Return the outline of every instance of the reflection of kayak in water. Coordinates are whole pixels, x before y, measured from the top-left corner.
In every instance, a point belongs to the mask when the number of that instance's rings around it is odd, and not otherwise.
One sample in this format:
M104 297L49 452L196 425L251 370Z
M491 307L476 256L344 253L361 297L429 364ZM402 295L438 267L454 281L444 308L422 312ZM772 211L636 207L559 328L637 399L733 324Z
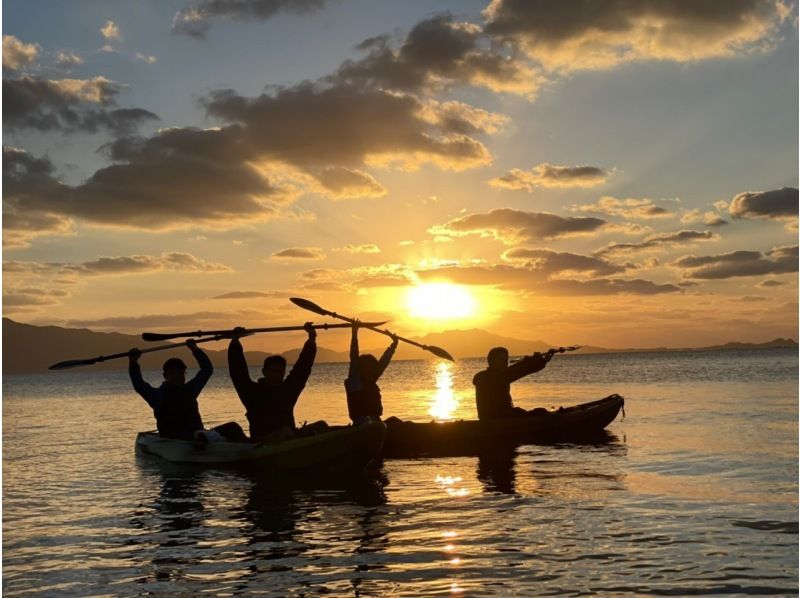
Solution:
M589 438L603 434L603 429L614 420L624 404L624 398L615 394L596 401L550 411L543 409L534 411L532 415L494 420L471 420L423 423L388 421L387 434L383 452L383 457L396 458L420 456L473 455L492 450L500 446L543 443L564 440L576 440Z
M281 471L312 469L359 470L367 466L380 452L386 433L386 425L379 421L374 421L362 425L333 428L317 434L261 443L245 443L223 442L204 444L188 441L162 438L155 432L140 432L136 439L136 451L139 455L156 457L168 462L213 465L247 466L261 470Z

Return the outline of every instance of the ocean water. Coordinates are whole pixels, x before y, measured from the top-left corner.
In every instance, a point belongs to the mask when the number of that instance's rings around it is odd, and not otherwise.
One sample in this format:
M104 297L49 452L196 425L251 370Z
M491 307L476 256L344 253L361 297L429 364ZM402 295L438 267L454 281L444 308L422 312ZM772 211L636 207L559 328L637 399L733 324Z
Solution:
M571 405L618 393L626 398L625 413L608 427L613 439L603 444L524 446L487 460L475 457L386 461L363 477L337 483L314 478L290 481L229 471L168 467L134 456L135 432L155 427L149 408L130 388L125 371L98 373L87 369L3 378L3 596L273 595L277 596L482 595L798 595L798 352L775 350L557 356L546 369L512 386L515 402L522 407ZM395 362L381 380L386 414L419 421L475 417L471 377L483 365L479 359L450 364L433 361ZM317 365L296 410L297 421L347 422L342 364ZM218 369L199 401L207 426L233 420L246 422L225 370ZM155 384L160 373L152 370L144 375Z

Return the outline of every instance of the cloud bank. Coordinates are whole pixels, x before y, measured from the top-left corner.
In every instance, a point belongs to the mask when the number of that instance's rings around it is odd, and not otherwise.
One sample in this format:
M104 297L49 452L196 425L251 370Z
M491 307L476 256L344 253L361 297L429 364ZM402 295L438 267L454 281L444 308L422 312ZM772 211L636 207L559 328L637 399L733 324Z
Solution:
M714 0L696 0L689 2L675 2L671 0L598 0L571 2L552 2L548 0L493 0L483 12L486 19L485 32L496 40L512 44L548 71L566 73L579 70L607 69L629 62L649 60L668 60L682 63L730 56L762 47L772 42L780 25L792 16L791 7L781 0L733 0L725 2Z
M202 39L215 21L225 20L242 22L267 20L282 12L299 14L300 15L320 9L325 5L326 0L199 0L191 3L186 7L177 12L173 18L172 27L173 32L187 35Z
M472 213L428 229L431 234L440 235L461 236L474 234L491 237L508 244L520 242L556 239L576 235L595 233L606 224L605 220L589 217L564 217L542 212L526 212L511 208L498 208L485 213Z
M604 168L593 166L573 166L553 165L545 163L536 166L529 170L513 169L502 176L491 179L489 183L492 187L514 190L526 190L530 193L536 187L567 188L572 187L587 188L599 185L605 182L612 173Z
M798 246L788 246L775 248L765 253L754 251L736 251L730 253L706 256L685 256L670 264L675 268L683 271L683 277L689 279L718 280L738 277L757 276L790 273L796 273L798 269Z
M33 129L41 131L81 131L94 133L103 128L117 135L129 134L145 122L159 119L155 113L139 108L117 108L115 97L122 91L118 84L103 77L95 77L91 79L48 79L25 75L19 78L3 78L3 114L4 126L10 130Z

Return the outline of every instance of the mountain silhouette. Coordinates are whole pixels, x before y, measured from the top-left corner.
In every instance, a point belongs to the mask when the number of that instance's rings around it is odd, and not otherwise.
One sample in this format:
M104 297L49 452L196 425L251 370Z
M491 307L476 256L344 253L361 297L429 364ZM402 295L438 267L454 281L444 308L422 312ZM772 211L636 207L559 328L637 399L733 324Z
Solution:
M138 336L119 333L110 333L54 326L39 326L15 322L8 318L3 318L3 353L2 365L4 374L42 373L52 364L69 359L81 359L129 351L131 347L145 348L149 345ZM484 357L491 347L502 346L507 348L513 357L559 346L541 340L530 341L501 336L480 329L444 331L410 339L424 344L440 346L458 358ZM795 340L780 338L761 344L734 342L702 348L618 349L584 346L576 353L644 352L689 350L715 350L784 347L799 347ZM167 357L178 356L193 368L194 360L187 348L181 347L174 350L145 354L139 359L144 368L159 368ZM222 341L201 346L216 367L227 367L227 342ZM390 342L384 337L364 331L362 338L362 351L379 355ZM338 351L319 346L316 361L320 363L349 361L348 351ZM423 359L431 357L430 353L401 343L396 354L396 359ZM118 370L127 368L127 359L123 358L88 366L85 370ZM249 364L258 364L271 353L247 350L246 355ZM297 347L281 353L291 365L296 359L303 341L299 338Z

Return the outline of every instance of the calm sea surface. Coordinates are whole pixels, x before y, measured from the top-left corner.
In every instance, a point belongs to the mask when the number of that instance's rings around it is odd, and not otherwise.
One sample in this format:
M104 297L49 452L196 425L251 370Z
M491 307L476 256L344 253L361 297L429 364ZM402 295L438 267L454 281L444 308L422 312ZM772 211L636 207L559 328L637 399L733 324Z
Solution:
M514 385L515 403L524 407L578 404L617 392L626 398L626 415L609 426L616 440L600 445L526 446L488 461L476 458L388 460L373 474L338 484L311 479L302 483L222 471L181 471L134 457L135 432L155 427L149 408L130 388L126 372L97 373L87 369L38 375L3 377L3 595L137 596L142 595L434 595L617 595L798 594L798 351L777 350L557 356L546 370ZM419 420L475 417L471 377L482 365L481 360L464 360L452 365L426 361L393 363L382 380L385 414ZM298 420L346 423L342 364L317 365L295 412ZM207 426L245 418L225 369L218 369L199 401ZM144 374L154 384L161 375L154 370Z

